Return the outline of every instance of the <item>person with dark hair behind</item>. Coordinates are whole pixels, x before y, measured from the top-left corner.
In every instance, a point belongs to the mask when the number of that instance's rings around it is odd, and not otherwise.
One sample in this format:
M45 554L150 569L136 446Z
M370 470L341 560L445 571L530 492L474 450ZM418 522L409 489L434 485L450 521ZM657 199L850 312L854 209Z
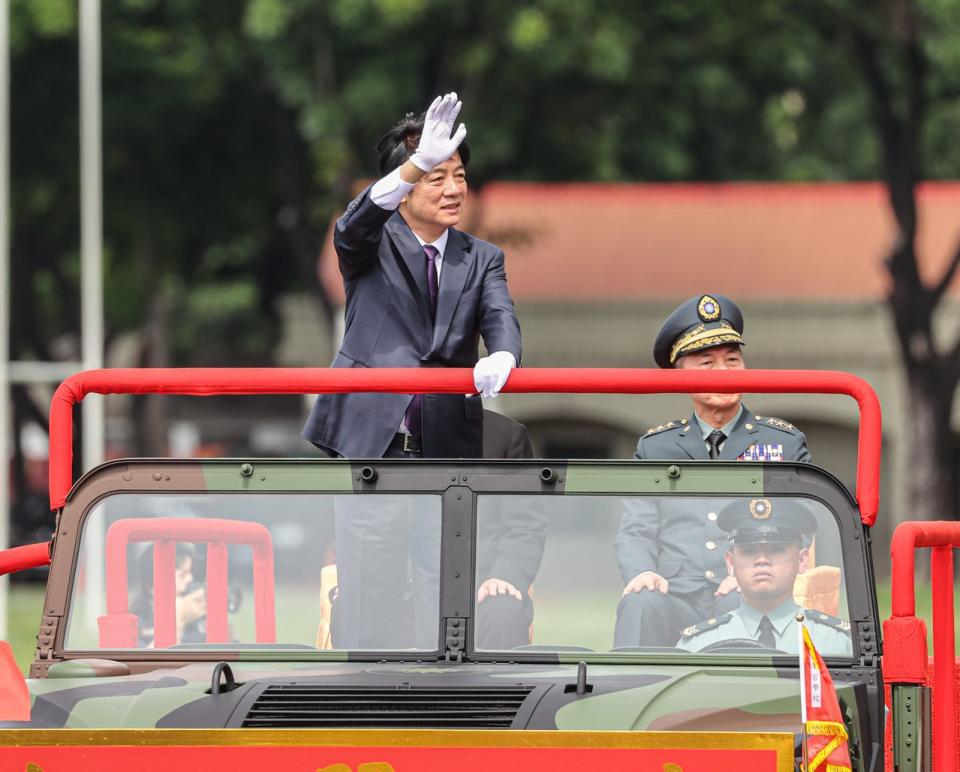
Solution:
M435 99L424 115L407 115L377 143L381 177L351 202L336 224L333 238L346 295L344 336L332 367L472 367L475 389L484 396L496 396L521 358L520 328L507 286L502 249L456 229L467 194L466 169L470 157L463 123L453 130L462 105L454 92ZM339 596L334 642L345 649L398 646L408 550L414 582L416 646L436 647L439 615L439 520L402 504L374 503L360 495L339 498L335 514ZM438 394L351 393L318 395L301 435L328 455L349 458L479 458L483 450L483 409L480 395ZM479 359L480 337L490 355Z
M190 544L178 542L176 546L176 567L175 574L177 643L203 643L206 639L206 591L196 574L197 566L196 553ZM138 647L152 647L154 643L153 564L153 547L151 543L140 554L137 561L137 575L139 591L131 603L131 612L138 617Z

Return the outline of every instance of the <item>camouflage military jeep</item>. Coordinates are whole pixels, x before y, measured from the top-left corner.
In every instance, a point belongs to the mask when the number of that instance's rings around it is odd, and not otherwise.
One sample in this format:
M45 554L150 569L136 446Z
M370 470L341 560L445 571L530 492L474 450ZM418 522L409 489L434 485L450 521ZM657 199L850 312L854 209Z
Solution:
M624 585L614 549L623 519L637 509L658 514L661 524L679 512L695 512L710 522L731 505L760 513L800 507L816 521L816 534L803 537L810 559L794 585L793 596L811 622L836 632L822 652L837 684L856 770L878 769L882 762L884 715L869 537L855 500L831 474L812 466L792 463L529 460L470 461L269 459L164 460L134 459L105 463L78 480L59 514L36 657L30 671L31 720L4 724L9 729L373 729L576 730L584 733L654 731L672 747L708 747L723 733L742 738L743 746L786 732L791 753L770 769L791 769L800 752L800 694L796 651L735 637L701 648L688 646L690 629L670 645L614 645L614 630ZM513 570L509 580L522 597L506 614L486 614L484 604L510 606L510 595L477 597L483 580ZM696 545L706 566L728 548L721 538ZM348 565L343 544L356 538ZM693 631L721 626L715 617Z

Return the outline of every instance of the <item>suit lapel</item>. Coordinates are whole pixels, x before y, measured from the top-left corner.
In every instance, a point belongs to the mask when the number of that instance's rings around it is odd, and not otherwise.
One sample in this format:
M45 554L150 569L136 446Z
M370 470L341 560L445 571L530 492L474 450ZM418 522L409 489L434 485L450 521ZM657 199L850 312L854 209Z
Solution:
M725 442L719 458L723 460L734 460L739 456L757 440L758 426L752 422L752 414L744 405L741 414L729 437Z
M693 459L698 460L708 460L709 456L695 414L692 414L684 431L682 431L677 441L677 443L682 450Z
M446 336L468 276L470 267L470 254L468 245L460 232L451 227L443 258L439 286L437 309L431 350L436 350L441 346Z
M408 284L426 321L430 325L429 300L426 277L426 257L421 245L399 213L395 213L386 223L385 228L397 249L403 262L401 269L405 271Z

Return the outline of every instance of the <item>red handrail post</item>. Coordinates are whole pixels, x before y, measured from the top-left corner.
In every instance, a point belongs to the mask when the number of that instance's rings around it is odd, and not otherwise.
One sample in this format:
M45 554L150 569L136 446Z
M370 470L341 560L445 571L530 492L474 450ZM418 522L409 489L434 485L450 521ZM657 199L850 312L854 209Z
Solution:
M956 696L954 692L955 658L954 624L953 547L960 547L960 521L927 521L923 522L904 522L897 526L892 539L891 618L883 622L884 637L883 674L887 684L924 684L928 661L925 623L915 616L914 551L918 548L932 548L932 597L934 636L933 725L933 769L953 769L957 753Z
M953 546L937 546L932 549L931 569L934 640L934 697L935 705L933 721L933 759L946 767L946 759L956 759L956 697L954 689L955 656L954 621Z
M208 545L212 567L207 576L208 604L207 642L224 642L227 637L227 559L227 544L249 545L253 551L254 609L257 642L275 643L274 566L272 540L268 529L260 523L220 519L170 518L130 518L114 522L108 530L106 544L107 614L98 618L101 648L131 648L137 645L137 617L130 613L127 589L127 545L131 542L152 542L154 546L154 648L165 648L176 644L175 593L176 543L181 542L202 542ZM216 613L218 618L210 619Z
M32 568L45 566L50 564L50 542L43 542L11 548L0 551L0 576Z

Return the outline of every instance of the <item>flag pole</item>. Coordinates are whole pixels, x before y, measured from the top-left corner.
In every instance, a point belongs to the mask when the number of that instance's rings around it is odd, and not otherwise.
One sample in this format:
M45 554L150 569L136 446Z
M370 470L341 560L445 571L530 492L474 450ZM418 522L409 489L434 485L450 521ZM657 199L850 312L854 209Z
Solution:
M804 616L801 612L795 616L797 625L800 683L801 708L802 754L801 771L806 770L808 761L807 748L807 735L806 731L807 721L806 668L805 669L806 656L804 636Z

